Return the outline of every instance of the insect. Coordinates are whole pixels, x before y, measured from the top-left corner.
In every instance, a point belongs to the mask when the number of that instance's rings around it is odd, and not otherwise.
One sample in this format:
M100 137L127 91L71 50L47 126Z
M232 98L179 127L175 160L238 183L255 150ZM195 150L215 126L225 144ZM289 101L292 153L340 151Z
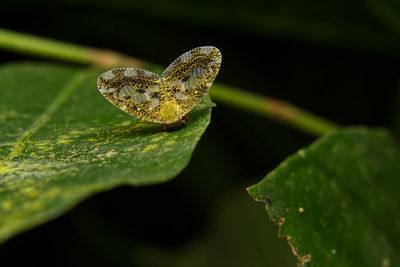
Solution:
M105 98L120 109L137 118L152 122L164 124L170 124L181 120L183 116L193 109L206 94L211 86L217 75L221 65L222 57L220 52L216 47L210 46L204 46L195 48L181 55L171 64L167 68L160 76L147 70L134 68L118 68L112 69L100 75L97 82L98 89Z

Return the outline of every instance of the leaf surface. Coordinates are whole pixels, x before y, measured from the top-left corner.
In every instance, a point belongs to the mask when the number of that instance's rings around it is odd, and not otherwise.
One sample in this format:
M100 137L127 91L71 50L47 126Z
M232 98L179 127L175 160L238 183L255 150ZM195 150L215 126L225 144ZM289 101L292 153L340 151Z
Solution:
M208 96L188 114L189 124L173 128L138 120L119 110L107 102L98 91L96 85L97 76L104 70L72 68L53 64L9 64L0 68L0 242L24 230L46 221L64 212L78 202L96 192L106 190L122 184L128 184L136 186L165 182L173 178L186 166L197 143L210 121L212 103Z
M389 133L383 130L360 128L350 128L333 133L322 138L310 146L298 152L286 160L259 183L248 188L249 193L255 200L264 202L270 218L280 226L279 236L286 238L300 262L305 263L310 266L400 266L400 199L398 191L400 187L400 154L399 145Z

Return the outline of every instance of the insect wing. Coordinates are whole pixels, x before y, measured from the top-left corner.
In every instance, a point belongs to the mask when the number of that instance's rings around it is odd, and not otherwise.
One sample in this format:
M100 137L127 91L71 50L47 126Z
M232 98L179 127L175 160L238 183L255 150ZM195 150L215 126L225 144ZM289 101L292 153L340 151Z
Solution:
M205 95L208 91L216 77L220 68L222 57L220 52L216 47L210 46L204 46L195 48L183 54L179 57L163 72L162 77L164 88L171 94L172 94L181 107L183 113L189 112Z
M157 117L160 101L159 96L162 89L162 85L160 76L154 73L142 69L130 68L117 68L108 71L100 75L97 82L98 89L107 100L122 110L135 117L152 122L159 122L158 115Z

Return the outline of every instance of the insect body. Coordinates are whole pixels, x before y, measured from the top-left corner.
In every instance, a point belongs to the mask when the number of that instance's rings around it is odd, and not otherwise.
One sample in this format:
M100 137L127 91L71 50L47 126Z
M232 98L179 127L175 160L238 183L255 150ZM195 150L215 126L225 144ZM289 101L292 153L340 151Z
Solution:
M104 97L122 110L135 117L152 122L166 124L170 124L179 121L186 114L198 104L208 91L217 75L221 65L222 57L220 52L216 47L210 46L203 46L191 50L183 54L179 57L165 70L161 76L146 70L133 68L118 68L110 70L100 75L97 82L99 90Z

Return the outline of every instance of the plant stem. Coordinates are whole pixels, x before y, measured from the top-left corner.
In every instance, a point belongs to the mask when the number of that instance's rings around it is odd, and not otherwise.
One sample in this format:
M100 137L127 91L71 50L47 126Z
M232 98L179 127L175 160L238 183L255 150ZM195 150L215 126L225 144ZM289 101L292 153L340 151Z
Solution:
M53 40L3 29L0 28L0 48L11 51L32 55L64 60L84 64L90 64L99 67L108 68L116 66L143 67L141 66L158 67L153 64L115 52L116 51L87 47ZM228 86L219 84L214 84L210 93L213 99L219 102L241 109L262 115L284 123L313 135L321 135L336 129L337 125L283 101L271 98L261 96Z
M219 84L215 84L210 91L211 98L218 102L248 111L265 116L274 120L281 121L305 132L318 136L328 133L338 128L338 125L317 116L283 101L276 99L262 96L239 89L224 85Z
M26 34L3 29L0 28L0 48L11 51L37 56L41 56L49 58L58 59L85 64L91 64L96 66L105 68L120 65L136 67L139 67L145 64L145 62L110 50L94 48L72 44Z

